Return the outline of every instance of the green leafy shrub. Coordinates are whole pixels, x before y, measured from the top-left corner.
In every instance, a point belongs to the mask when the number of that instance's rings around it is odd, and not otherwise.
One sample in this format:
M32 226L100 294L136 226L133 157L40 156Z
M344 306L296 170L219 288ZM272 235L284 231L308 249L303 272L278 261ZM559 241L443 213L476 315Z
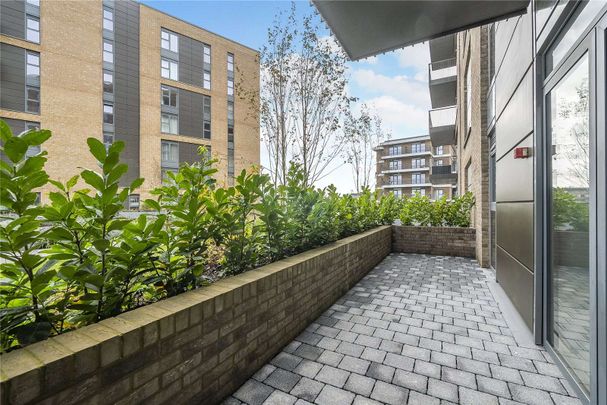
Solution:
M419 196L404 200L365 189L358 197L338 194L334 186L318 189L307 185L300 166L291 165L285 186L275 186L266 174L244 171L236 178L234 187L218 187L214 178L216 161L210 158L203 147L199 151L200 161L182 165L177 172L168 174L162 185L151 191L153 198L144 201L149 211L129 220L122 215L127 198L143 184L140 178L124 188L122 179L128 168L119 161L124 144L117 142L107 148L93 137L87 140L90 152L97 161L97 167L86 169L64 183L49 179L45 171L46 151L30 157L25 155L29 147L42 145L51 135L49 131L29 131L15 136L0 119L2 151L6 159L0 160L0 203L7 214L0 218L0 271L0 340L2 352L83 326L157 300L206 285L223 276L242 272L383 224L392 224L398 215L404 223L430 225L455 224L462 227L469 222L470 199L442 200L439 205ZM38 189L50 183L54 187L45 205L38 204Z

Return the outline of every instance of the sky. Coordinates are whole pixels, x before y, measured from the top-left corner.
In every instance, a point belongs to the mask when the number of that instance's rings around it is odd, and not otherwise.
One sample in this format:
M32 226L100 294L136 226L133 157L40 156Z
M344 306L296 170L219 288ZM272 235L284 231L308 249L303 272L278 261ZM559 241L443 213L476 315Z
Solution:
M428 88L427 68L429 61L429 53L427 44L420 44L361 61L348 63L349 89L350 95L359 99L359 104L365 103L373 108L382 119L384 128L391 133L392 138L408 137L426 134L428 130L428 111L430 104ZM268 29L279 11L289 11L291 1L254 1L154 0L139 0L143 3L228 38L255 49L260 49L265 42ZM351 169L341 158L335 160L329 169L331 173L317 184L320 188L333 183L341 193L354 192L354 183ZM308 1L296 1L297 14L301 16L312 11L313 7ZM262 166L267 157L262 144ZM322 36L330 36L329 29L323 29Z

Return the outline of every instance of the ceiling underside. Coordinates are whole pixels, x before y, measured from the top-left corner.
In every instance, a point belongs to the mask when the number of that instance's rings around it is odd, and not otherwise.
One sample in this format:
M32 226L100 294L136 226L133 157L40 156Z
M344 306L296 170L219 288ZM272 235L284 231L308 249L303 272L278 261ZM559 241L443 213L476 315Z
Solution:
M320 0L312 1L351 60L357 60L418 43L515 15L525 13L530 0L453 0L449 1L439 0L420 1Z

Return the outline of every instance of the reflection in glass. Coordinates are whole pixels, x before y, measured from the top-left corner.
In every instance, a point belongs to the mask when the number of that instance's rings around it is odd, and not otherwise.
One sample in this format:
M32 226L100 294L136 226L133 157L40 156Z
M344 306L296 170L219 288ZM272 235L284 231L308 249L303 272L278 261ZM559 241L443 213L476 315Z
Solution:
M551 291L551 315L549 336L550 342L582 385L588 390L590 381L589 367L590 331L589 294L589 152L589 114L588 103L589 95L588 86L589 74L588 57L586 54L549 94L550 112L550 131L552 142L551 174L552 178L551 215L551 272L550 277Z

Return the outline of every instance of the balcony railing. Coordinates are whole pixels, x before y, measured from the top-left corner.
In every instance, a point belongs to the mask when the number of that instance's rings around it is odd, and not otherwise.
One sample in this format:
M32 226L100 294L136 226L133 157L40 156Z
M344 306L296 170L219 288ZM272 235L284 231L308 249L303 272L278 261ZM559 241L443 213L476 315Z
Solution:
M449 107L434 109L429 111L429 132L433 146L450 145L455 144L455 130L456 108L454 105Z
M457 73L456 62L456 58L451 58L445 60L433 62L429 63L429 77L430 81L433 81L445 79L454 80Z
M439 184L455 184L457 178L457 174L455 168L455 164L452 165L432 166L431 175L430 177L431 181L434 185Z

